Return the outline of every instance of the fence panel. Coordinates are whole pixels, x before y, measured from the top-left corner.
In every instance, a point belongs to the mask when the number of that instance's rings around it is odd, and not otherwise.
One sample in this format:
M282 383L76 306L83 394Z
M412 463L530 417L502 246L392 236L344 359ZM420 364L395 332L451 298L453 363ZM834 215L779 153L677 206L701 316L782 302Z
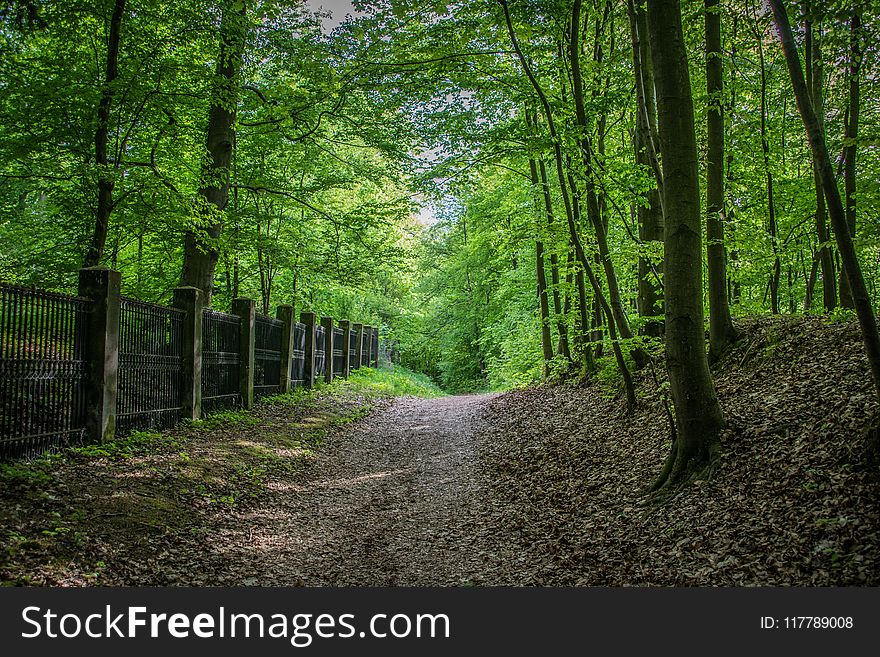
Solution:
M354 330L350 331L349 342L350 366L352 370L357 369L358 365L355 364L358 363L357 357L358 351L358 343L357 334Z
M283 322L267 316L257 314L255 318L254 389L254 399L280 393L281 347L283 328Z
M171 427L181 419L183 380L183 327L185 312L179 309L123 298L120 305L119 366L117 400L117 434L123 434L132 430L145 430Z
M0 283L0 459L26 458L74 444L81 444L84 436L86 407L85 390L87 367L84 341L91 304L89 300Z
M333 342L332 365L334 375L344 375L345 363L343 347L344 331L342 328L334 328L333 332L334 336Z
M372 338L372 344L371 353L373 354L374 360L370 364L371 366L378 365L379 355L379 341L378 330L373 333Z
M325 350L326 338L326 331L324 326L316 326L315 347L315 375L316 383L320 377L323 377L326 371L326 354Z
M306 328L304 324L298 322L294 324L293 333L293 343L290 375L291 377L291 387L303 387L305 378L305 334Z
M368 359L369 355L369 334L367 331L363 331L360 347L360 355L361 353L360 361L362 367L368 367L369 365Z
M202 339L202 414L206 415L215 411L232 409L240 407L241 401L239 376L240 368L240 317L205 308L203 312Z

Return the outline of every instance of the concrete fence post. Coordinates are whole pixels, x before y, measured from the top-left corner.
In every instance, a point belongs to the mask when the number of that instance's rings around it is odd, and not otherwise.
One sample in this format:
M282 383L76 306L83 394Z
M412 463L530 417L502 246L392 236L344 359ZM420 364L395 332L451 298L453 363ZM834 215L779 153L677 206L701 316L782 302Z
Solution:
M276 312L277 319L283 323L282 330L280 354L280 373L279 390L281 394L288 393L292 389L291 372L295 321L294 314L294 309L292 305L279 305Z
M335 345L334 342L334 320L332 317L324 316L321 319L321 325L325 331L325 369L324 380L326 384L331 384L334 376L333 369L333 353Z
M254 380L255 324L255 300L239 298L232 301L232 314L240 317L240 352L239 369L240 391L242 407L246 409L252 408L254 401Z
M351 354L351 369L359 369L361 366L361 350L364 327L362 323L354 323L352 329L355 334L355 343L356 347L354 353Z
M88 373L86 385L86 441L99 443L111 440L115 434L119 352L120 306L121 275L118 271L97 267L80 269L79 276L78 295L91 300L91 310L88 321L88 330L85 336Z
M305 325L305 347L304 370L304 387L309 388L313 388L316 381L315 370L316 330L316 314L312 312L302 312L300 316L300 322Z
M200 289L193 287L179 287L174 289L172 307L185 311L183 330L183 367L182 418L194 420L201 418L202 376L202 337L203 315L203 295Z
M346 379L348 379L350 372L350 360L351 356L350 349L351 325L350 320L340 320L339 325L343 332L342 339L342 343L341 347L343 356L343 369L342 376Z

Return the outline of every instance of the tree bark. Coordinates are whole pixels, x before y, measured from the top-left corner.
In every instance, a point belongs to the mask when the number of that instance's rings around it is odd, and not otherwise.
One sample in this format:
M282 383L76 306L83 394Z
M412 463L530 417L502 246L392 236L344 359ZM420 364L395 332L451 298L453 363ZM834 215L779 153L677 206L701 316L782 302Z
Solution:
M706 72L708 99L707 126L708 143L707 162L707 262L710 323L710 336L709 359L714 362L736 340L737 334L732 322L728 303L726 261L724 238L724 149L723 76L720 0L704 0L706 43Z
M831 223L843 267L850 284L855 309L861 327L863 340L877 395L880 400L880 337L875 316L849 230L840 194L820 123L809 97L785 5L782 0L769 0L788 68L797 102L815 161L818 165L822 186L828 206Z
M578 143L584 166L586 179L585 192L588 217L593 225L600 257L608 286L608 300L612 309L614 319L622 339L631 339L633 335L621 298L617 276L607 243L607 228L602 220L596 191L594 166L592 162L591 147L587 134L588 128L579 60L580 54L580 14L581 0L575 0L572 11L571 30L569 45L569 54L572 73L572 91L575 102L576 118L580 133ZM649 358L642 348L635 348L632 355L638 366L642 367L648 362ZM559 185L563 184L562 177Z
M830 239L827 223L827 214L825 200L818 168L814 159L813 164L813 172L816 203L815 223L817 236L820 244L819 255L822 275L823 305L826 312L832 312L837 305L837 296L834 257L831 249L827 244ZM806 85L819 122L820 129L824 136L824 114L823 77L820 41L815 32L813 19L809 12L812 7L808 1L805 8L806 13L804 21L805 33L805 51Z
M559 263L557 254L551 250L550 260L551 264L551 275L553 303L558 335L558 353L570 360L570 350L568 344L567 328L563 314L560 293ZM552 227L554 220L551 191L546 172L546 168L543 159L539 159L538 164L548 227Z
M113 85L119 73L118 62L122 26L125 9L126 0L116 0L110 23L104 87L97 111L98 124L94 138L96 163L98 167L97 198L97 206L92 240L83 261L83 267L91 267L99 265L104 253L109 227L110 216L113 209L113 192L115 184L110 168L108 149L110 116L114 93Z
M724 422L723 417L710 374L704 340L702 289L702 253L700 196L692 93L678 0L648 0L648 26L658 100L659 140L664 182L664 206L666 358L671 394L675 410L676 438L664 469L651 489L656 491L676 487L715 467L720 451L719 434Z
M242 62L245 39L244 31L245 3L236 11L236 2L229 0L224 3L221 21L221 40L215 75L215 84L209 116L206 145L209 158L202 173L203 183L199 191L202 203L201 212L201 225L192 227L186 232L184 244L184 259L181 276L181 285L197 287L202 290L209 305L212 296L214 272L219 255L218 241L222 227L222 216L228 202L230 181L230 168L235 138L234 127L238 94L238 75Z
M639 240L643 243L654 241L663 242L663 216L661 196L662 180L656 154L656 103L654 97L654 85L647 31L646 14L643 6L636 7L633 0L629 0L628 5L636 95L636 123L633 140L636 163L651 170L656 182L656 187L647 193L647 206L639 204L637 210ZM640 317L655 317L663 313L662 290L657 279L663 264L650 261L645 255L640 253L638 261L638 287L637 306ZM662 334L663 324L659 321L647 321L641 331L646 335L658 337Z
M553 357L553 352L550 326L549 307L543 243L540 237L540 229L536 224L536 269L537 287L541 324L541 340L544 363L543 368L544 377L549 376L549 365ZM533 190L537 190L539 182L536 161L530 157L529 164L531 181Z
M498 0L503 10L506 26L515 52L524 72L540 101L553 145L558 181L565 209L570 236L576 255L589 279L594 291L595 297L602 307L608 319L608 326L615 358L624 383L629 410L634 410L636 403L635 392L631 376L625 362L618 338L612 309L608 303L584 251L574 220L564 167L561 142L550 105L546 95L534 75L522 51L511 21L507 0Z
M844 158L844 183L846 219L852 238L856 237L856 164L860 106L860 73L862 57L861 44L861 11L857 0L852 7L850 21L850 57L848 74L849 80L848 107L846 115ZM843 307L853 309L854 303L849 284L844 271L841 270L839 278L840 302Z

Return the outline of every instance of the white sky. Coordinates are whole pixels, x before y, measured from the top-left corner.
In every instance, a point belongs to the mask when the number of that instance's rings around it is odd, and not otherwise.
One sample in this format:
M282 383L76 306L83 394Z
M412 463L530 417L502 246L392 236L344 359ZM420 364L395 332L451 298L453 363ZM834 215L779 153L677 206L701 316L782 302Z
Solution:
M331 17L323 21L322 25L324 32L329 32L343 21L347 14L354 13L354 9L352 3L348 0L305 0L305 5L316 9L321 8L331 12Z

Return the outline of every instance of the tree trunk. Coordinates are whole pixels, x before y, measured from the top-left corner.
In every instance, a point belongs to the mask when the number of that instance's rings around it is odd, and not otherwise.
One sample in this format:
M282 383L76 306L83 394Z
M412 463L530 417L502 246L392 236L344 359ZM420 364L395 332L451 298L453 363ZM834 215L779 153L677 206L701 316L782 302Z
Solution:
M614 319L622 339L631 339L633 335L621 298L617 276L607 243L607 229L602 220L595 185L595 173L592 161L591 146L587 134L588 128L579 60L580 52L580 14L581 0L575 0L572 11L571 32L569 44L569 52L572 74L572 91L575 102L576 116L581 135L578 141L585 169L587 214L595 231L599 253L608 286L608 298L613 314ZM633 349L633 357L639 367L646 365L649 358L642 348ZM560 175L560 185L564 184Z
M184 258L180 285L197 287L203 291L208 305L212 296L214 271L219 255L218 241L222 226L222 216L228 201L230 181L229 173L235 137L234 130L238 92L238 73L242 63L245 39L244 31L245 3L236 11L236 2L229 0L224 3L221 24L221 41L215 76L215 84L209 116L206 145L209 157L202 174L203 183L200 189L202 225L193 227L186 232L184 246Z
M557 177L566 213L570 237L578 258L593 287L596 300L600 303L608 319L608 326L615 358L625 386L628 407L630 411L635 408L636 400L632 378L626 365L618 339L613 312L591 267L583 248L574 220L570 197L568 191L560 138L557 131L551 107L546 95L534 75L522 51L511 21L507 0L498 0L503 10L507 29L515 52L526 75L541 103L554 149Z
M544 250L543 243L540 238L540 229L536 226L538 236L536 240L536 272L541 324L541 336L542 352L544 361L543 372L545 377L549 376L549 364L553 357L552 341L551 337L546 275L544 259ZM530 173L533 190L537 190L539 182L536 161L530 158L529 163Z
M665 240L665 285L666 353L671 395L675 410L676 436L668 459L652 490L668 489L686 482L715 467L720 451L719 434L724 421L710 374L704 340L702 288L702 253L700 196L692 94L678 0L648 0L648 25L658 102L659 136L664 182Z
M783 0L769 0L774 16L797 102L815 161L819 168L820 178L827 202L830 218L842 264L850 285L854 304L861 328L865 348L877 394L880 400L880 338L874 313L849 230L841 198L819 120L811 103L801 67L800 60Z
M823 305L826 312L832 312L837 305L837 298L835 268L832 250L827 244L830 239L827 223L825 198L817 165L813 160L813 172L816 203L815 226L820 245L819 254L822 275L823 297ZM824 136L824 104L820 41L815 32L812 18L808 12L804 19L806 83L812 104L816 112L820 128ZM804 10L810 11L809 2Z
M551 274L553 305L559 339L558 344L558 353L563 355L570 360L570 351L568 345L567 328L563 314L560 293L560 283L558 257L555 252L551 251L550 259L551 263ZM546 216L548 226L552 228L554 221L551 192L543 159L539 159L538 162Z
M723 76L720 0L704 0L706 41L706 72L708 99L707 126L708 143L707 162L707 262L710 323L710 336L709 359L714 362L736 340L737 334L732 322L728 303L727 286L726 259L724 240L724 149Z
M639 204L637 210L639 240L643 243L654 241L663 242L663 216L661 196L662 178L658 175L659 167L656 156L656 106L646 23L646 14L643 6L635 7L633 0L629 0L628 5L634 74L636 82L636 125L633 137L633 145L637 164L650 169L654 175L656 187L647 193L647 206ZM663 314L662 290L657 279L662 269L662 264L650 261L644 254L640 254L638 261L638 287L637 306L640 317L655 317ZM662 334L662 321L647 321L642 330L643 334L658 337Z
M776 218L773 178L770 163L769 138L767 132L767 110L766 71L763 44L763 34L756 29L756 35L758 42L761 87L760 92L761 102L760 133L763 159L766 181L768 212L768 218L767 231L770 238L774 260L769 282L769 289L771 301L771 309L773 314L779 314L779 287L781 272L778 238L778 228Z
M109 227L110 216L113 208L113 190L115 185L109 162L108 149L110 115L114 93L113 85L118 75L118 59L122 25L125 9L126 0L116 0L110 23L104 87L97 111L98 124L94 138L96 163L98 168L97 197L97 207L92 240L83 261L83 267L90 267L99 265L104 253Z
M857 0L851 9L850 29L849 94L846 118L844 157L844 177L845 209L847 222L851 236L855 239L856 233L856 165L860 104L860 73L862 57L861 44L861 21L860 8ZM839 278L840 300L841 306L851 309L855 307L850 288L845 272L841 270Z

